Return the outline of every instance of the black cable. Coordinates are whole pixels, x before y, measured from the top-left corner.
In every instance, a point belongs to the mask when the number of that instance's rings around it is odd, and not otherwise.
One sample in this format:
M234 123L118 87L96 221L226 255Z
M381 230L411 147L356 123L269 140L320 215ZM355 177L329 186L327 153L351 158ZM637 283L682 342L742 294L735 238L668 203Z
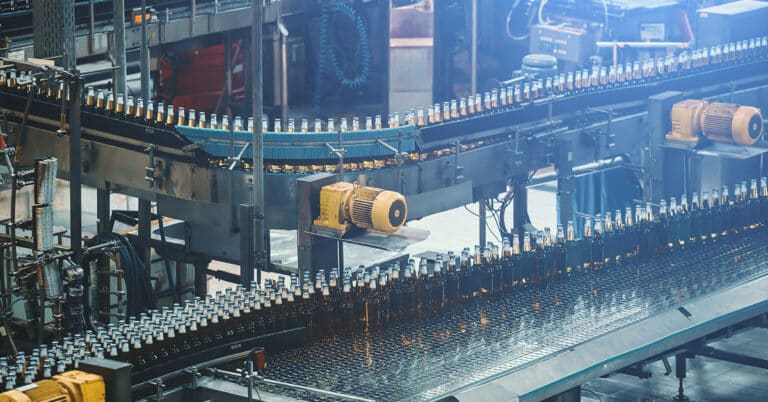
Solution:
M180 303L180 297L176 288L172 274L170 264L170 262L167 257L163 256L164 265L165 265L166 274L173 301L175 303ZM165 254L166 248L166 238L165 234L164 229L163 217L158 215L159 230L161 238L161 253Z
M151 284L150 274L146 268L142 260L131 243L126 237L113 233L99 234L94 239L94 243L98 244L110 241L114 241L121 246L117 248L121 267L124 273L124 279L126 286L127 309L126 313L127 317L136 316L157 308L157 299Z

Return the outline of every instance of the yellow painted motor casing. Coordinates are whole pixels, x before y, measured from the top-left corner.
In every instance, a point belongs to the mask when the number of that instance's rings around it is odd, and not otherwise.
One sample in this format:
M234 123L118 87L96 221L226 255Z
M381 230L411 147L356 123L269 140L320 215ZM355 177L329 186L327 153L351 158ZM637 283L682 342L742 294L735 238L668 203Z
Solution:
M674 104L670 114L672 130L666 135L666 139L691 143L697 143L701 135L713 141L746 145L752 145L761 137L763 130L763 120L759 108L727 103L708 102L704 100L689 99Z
M665 136L669 140L680 141L694 143L698 142L700 131L701 133L700 122L700 117L702 112L709 103L704 100L689 99L674 104L671 110L671 125L672 129L670 133Z
M16 389L7 391L0 394L0 402L70 402L67 392L57 381L49 379L44 379L28 385L20 387Z
M45 379L0 394L0 402L105 402L105 384L101 376L80 371L72 370L55 376L51 379Z
M105 384L102 377L98 375L76 370L72 370L53 377L67 392L72 402L101 402L105 401Z
M342 235L353 227L373 230L392 234L403 226L407 218L407 206L405 198L397 192L343 182L338 182L322 188L320 194L320 215L314 220L315 225L336 230Z
M763 120L761 114L760 109L754 107L725 103L711 103L706 108L701 116L700 124L703 135L712 141L726 142L744 145L752 145L759 139L763 131Z

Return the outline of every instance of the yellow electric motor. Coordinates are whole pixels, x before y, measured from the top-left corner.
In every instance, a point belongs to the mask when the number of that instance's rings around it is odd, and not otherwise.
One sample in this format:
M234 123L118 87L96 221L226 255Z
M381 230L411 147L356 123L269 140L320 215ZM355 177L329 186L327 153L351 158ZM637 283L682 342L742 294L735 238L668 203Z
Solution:
M714 141L735 143L745 145L752 145L759 139L762 134L763 128L763 119L758 108L725 103L711 103L706 108L701 118L701 129L704 136Z
M341 236L354 227L373 230L392 234L403 226L407 217L407 206L405 198L397 192L345 182L339 182L322 187L320 194L320 214L314 221L315 225L336 230Z
M105 402L105 384L101 376L76 370L72 370L55 376L50 379L44 379L0 394L0 402Z
M666 135L666 139L686 142L697 143L701 135L713 141L739 144L744 145L752 145L759 139L763 131L763 120L759 108L727 103L709 103L704 100L689 99L674 104L671 111L672 131Z

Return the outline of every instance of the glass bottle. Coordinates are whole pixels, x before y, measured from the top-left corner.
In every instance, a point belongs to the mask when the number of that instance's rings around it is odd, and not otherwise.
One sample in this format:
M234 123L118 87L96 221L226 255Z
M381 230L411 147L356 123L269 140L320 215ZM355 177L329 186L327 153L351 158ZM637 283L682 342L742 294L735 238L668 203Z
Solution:
M432 284L429 276L429 272L426 257L420 260L417 283L417 292L419 305L418 312L420 317L424 317L430 315L432 312Z
M690 229L689 242L696 242L702 240L702 208L698 193L693 191L692 197L689 215L690 215Z
M760 204L759 221L761 226L768 226L768 178L764 177L761 177L760 182L760 199L759 197Z
M570 275L574 273L574 271L578 272L581 271L582 264L581 263L582 259L580 255L581 249L579 241L576 238L575 227L573 221L569 220L566 227L565 254L565 272Z
M390 302L389 307L389 321L394 323L402 320L402 283L400 277L400 266L399 262L396 262L392 270L391 283L389 287L389 298Z
M454 256L453 252L448 252L447 259L447 270L445 273L445 295L447 307L453 307L457 305L461 302L460 282L460 261L458 264L457 261L458 257Z
M720 200L720 212L721 226L722 230L720 234L722 237L729 236L734 226L734 213L730 200L729 190L727 186L723 186L722 188Z
M606 255L605 250L605 246L603 224L603 220L601 214L597 214L595 217L594 228L592 239L592 265L593 269L599 269L604 263Z
M677 201L676 197L671 197L670 199L667 237L668 243L668 247L670 250L675 248L679 246L680 237L679 233L680 223L680 212L677 205Z
M372 276L369 280L365 295L366 321L366 330L371 331L377 328L379 324L380 307L377 289L377 279Z
M652 228L651 223L647 218L647 212L645 207L640 207L640 212L637 216L635 224L639 233L638 238L638 261L643 262L649 262L653 255L655 250L655 245L652 241L651 228Z
M612 213L609 211L607 211L605 216L604 227L604 232L603 236L604 240L605 257L603 262L605 266L606 265L611 266L615 263L617 254L616 247L616 234L614 231L614 225Z
M389 308L390 304L390 299L387 276L385 272L381 272L379 275L379 279L377 293L377 300L379 304L377 322L377 329L385 328L389 324L390 314Z
M416 288L417 284L414 275L414 270L415 268L414 263L409 261L409 263L404 272L404 276L401 288L402 300L402 305L403 319L408 320L417 316L418 307L417 290Z
M566 272L566 262L567 258L566 247L566 238L565 231L562 224L558 224L557 229L555 243L553 249L553 275L559 276Z
M534 254L534 268L529 280L529 282L533 283L539 286L544 282L546 267L545 237L544 232L542 231L537 231L536 238L536 242Z
M531 244L531 236L529 232L524 232L523 237L523 250L521 258L520 270L520 284L524 285L532 281L535 270L535 254Z
M581 250L580 254L581 258L581 263L584 270L589 269L594 261L593 256L594 249L593 248L593 231L592 218L587 217L585 220L584 231L583 236L581 242Z
M687 195L683 194L681 197L679 221L680 221L679 232L679 238L680 246L684 246L686 244L690 242L691 232L692 227L691 216L691 212L690 207L687 200Z
M659 212L655 223L656 227L657 242L656 249L657 254L666 252L668 248L669 217L668 213L667 202L665 199L661 199L659 203Z
M438 314L445 308L446 302L446 278L443 271L445 269L446 265L444 260L442 254L437 254L435 261L432 282L432 305L433 313Z
M489 242L487 246L483 249L482 260L480 266L481 284L479 293L484 296L492 292L494 287L493 264L491 260L492 256L492 251L493 244Z
M755 229L758 227L761 220L760 217L761 213L761 203L759 199L758 187L756 179L752 179L750 183L749 196L747 203L747 208L749 212L748 227L750 230Z

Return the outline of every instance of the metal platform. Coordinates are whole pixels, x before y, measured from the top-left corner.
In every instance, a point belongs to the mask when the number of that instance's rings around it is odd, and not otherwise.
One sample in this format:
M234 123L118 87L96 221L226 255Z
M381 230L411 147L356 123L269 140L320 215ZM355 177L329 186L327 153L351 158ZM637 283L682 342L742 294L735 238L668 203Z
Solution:
M562 392L587 380L619 369L746 319L768 313L768 233L754 233L728 243L698 244L683 252L661 257L649 264L630 264L581 273L541 288L529 287L491 301L480 301L441 315L398 325L377 335L359 334L349 338L339 338L268 356L267 378L380 400L435 400L450 396L463 400L481 400L494 394L508 399L537 400ZM677 307L684 307L692 316L683 315Z

